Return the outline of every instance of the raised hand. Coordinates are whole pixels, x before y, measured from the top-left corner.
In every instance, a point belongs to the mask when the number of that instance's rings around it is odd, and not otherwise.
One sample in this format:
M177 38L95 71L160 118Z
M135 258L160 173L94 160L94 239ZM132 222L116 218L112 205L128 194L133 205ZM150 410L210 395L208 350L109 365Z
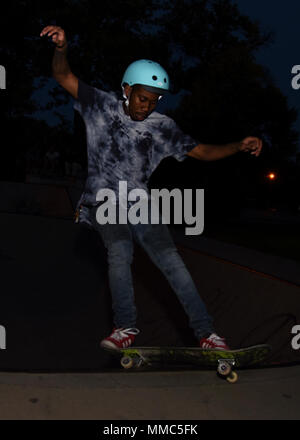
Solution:
M251 152L252 155L259 156L261 152L263 143L262 144L262 140L256 137L247 137L240 142L239 147L239 151L247 152Z
M67 45L67 41L66 36L64 31L61 27L52 25L48 26L47 26L41 31L40 35L41 37L45 36L52 37L52 42L57 45L56 46L56 47L61 48L65 47Z

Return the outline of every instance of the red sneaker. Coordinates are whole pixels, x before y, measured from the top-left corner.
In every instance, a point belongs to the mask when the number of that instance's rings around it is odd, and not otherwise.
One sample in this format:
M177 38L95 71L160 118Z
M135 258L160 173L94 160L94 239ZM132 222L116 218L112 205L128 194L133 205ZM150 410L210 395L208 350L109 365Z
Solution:
M119 350L125 348L127 348L134 343L135 338L140 332L138 329L134 328L117 328L119 329L114 329L111 335L101 341L100 346L103 348Z
M200 344L200 348L205 349L224 350L230 350L230 349L226 343L225 339L220 337L217 334L213 333L207 338L202 338L199 343Z

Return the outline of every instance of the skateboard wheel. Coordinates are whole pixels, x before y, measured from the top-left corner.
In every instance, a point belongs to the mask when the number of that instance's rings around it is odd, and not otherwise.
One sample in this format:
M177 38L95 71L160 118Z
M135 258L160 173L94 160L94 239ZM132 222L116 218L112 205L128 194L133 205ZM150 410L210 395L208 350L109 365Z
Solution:
M123 356L121 360L121 364L123 368L128 369L132 367L134 363L132 358L128 356Z
M230 364L226 362L219 362L218 368L217 370L220 375L225 376L229 376L232 371Z
M230 375L227 378L226 376L226 380L230 383L236 383L238 379L238 374L234 371L232 371Z

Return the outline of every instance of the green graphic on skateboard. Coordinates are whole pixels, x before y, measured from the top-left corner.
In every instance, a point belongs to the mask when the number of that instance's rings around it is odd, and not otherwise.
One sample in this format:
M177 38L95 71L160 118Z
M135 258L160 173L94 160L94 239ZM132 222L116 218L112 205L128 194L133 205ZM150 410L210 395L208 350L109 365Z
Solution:
M241 368L261 364L268 356L271 350L270 345L262 344L236 350L225 350L203 349L195 347L132 347L118 350L108 350L121 356L120 362L123 368L127 369L132 368L138 368L144 365L148 366L172 364L182 365L183 364L211 368L215 368L218 374L226 379L229 383L235 383L238 378L235 368Z

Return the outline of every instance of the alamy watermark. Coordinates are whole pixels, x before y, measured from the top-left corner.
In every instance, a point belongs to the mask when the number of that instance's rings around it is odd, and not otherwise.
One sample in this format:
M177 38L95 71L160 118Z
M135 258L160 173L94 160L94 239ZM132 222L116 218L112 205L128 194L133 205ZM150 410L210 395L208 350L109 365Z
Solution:
M294 350L299 350L300 348L300 325L295 325L294 327L293 325L291 332L294 336L291 341L291 345ZM291 85L294 90L299 90L300 88L300 65L294 65L291 72L294 76L295 75L292 79Z
M6 348L6 330L4 326L0 325L0 350L5 350Z
M300 65L294 65L292 69L292 74L295 75L292 80L292 88L295 90L299 90L300 88Z
M5 350L6 348L6 330L4 326L0 325L0 350ZM0 89L6 89L6 70L4 66L0 65Z
M193 215L193 189L184 189L183 192L179 189L174 189L170 191L167 189L152 189L150 192L150 200L147 190L136 188L128 192L128 185L126 181L119 181L119 186L118 195L111 189L105 188L98 191L96 198L97 202L104 202L97 208L96 219L99 224L116 224L118 219L118 224L127 224L128 222L134 225L139 224L160 224L160 202L162 207L161 216L161 224L170 224L171 220L171 200L172 198L174 208L173 212L175 224L183 224L183 220L188 226L195 226L185 228L186 235L200 235L204 229L204 189L196 189L195 215ZM133 202L129 208L128 202Z
M0 89L6 89L6 70L4 66L0 65Z
M292 339L291 344L293 349L295 350L299 350L300 348L300 325L296 325L292 327L291 333L295 335Z

